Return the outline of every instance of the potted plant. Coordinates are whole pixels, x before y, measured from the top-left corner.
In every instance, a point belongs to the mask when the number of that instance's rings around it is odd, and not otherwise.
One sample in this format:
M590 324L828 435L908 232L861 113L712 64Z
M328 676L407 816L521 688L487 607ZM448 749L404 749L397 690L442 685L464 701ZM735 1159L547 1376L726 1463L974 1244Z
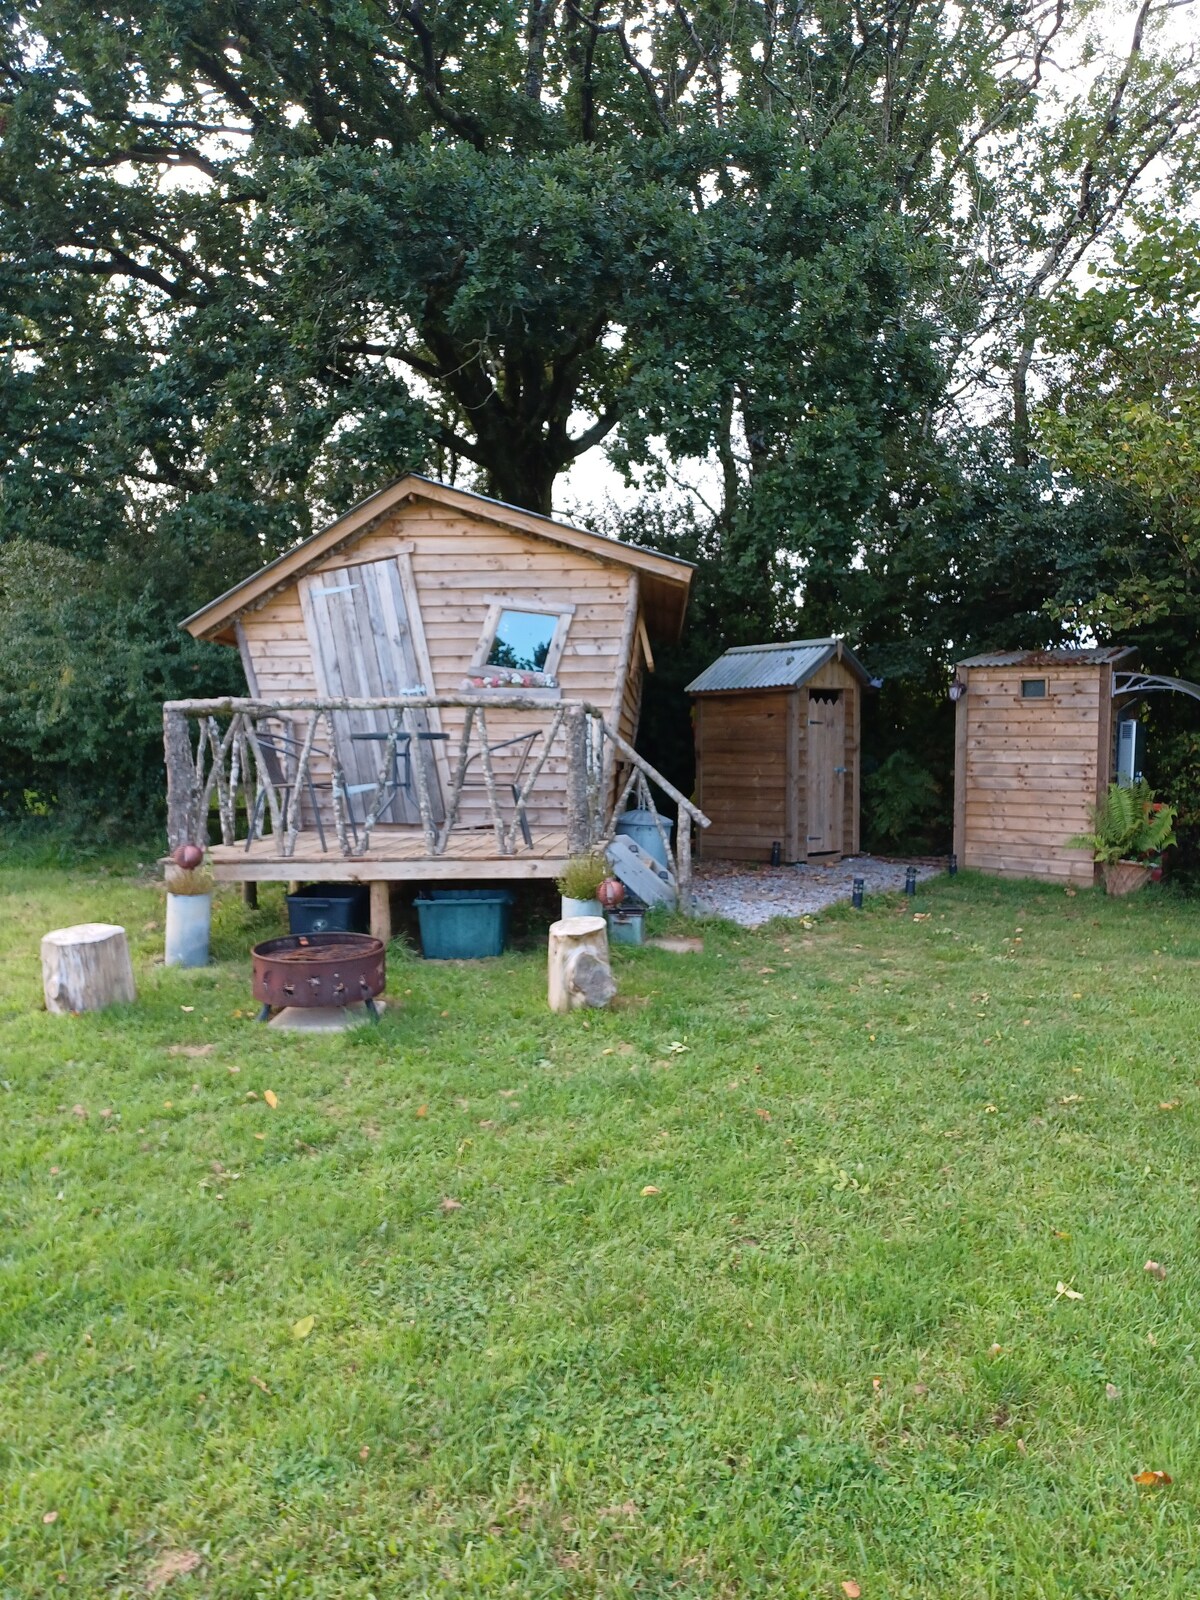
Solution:
M607 861L601 853L569 859L555 882L562 899L561 913L564 918L580 916L602 916L602 907L598 894L601 883L609 877L610 871Z
M201 846L186 844L179 847L166 863L167 904L165 942L165 964L169 966L198 967L208 965L213 897L213 878L204 865L204 852Z
M1089 808L1093 831L1075 836L1067 842L1071 848L1090 849L1096 862L1101 866L1107 892L1112 895L1125 895L1141 887L1150 878L1161 852L1176 841L1173 826L1176 813L1174 807L1156 802L1148 782L1139 780L1131 785L1110 784L1102 804Z

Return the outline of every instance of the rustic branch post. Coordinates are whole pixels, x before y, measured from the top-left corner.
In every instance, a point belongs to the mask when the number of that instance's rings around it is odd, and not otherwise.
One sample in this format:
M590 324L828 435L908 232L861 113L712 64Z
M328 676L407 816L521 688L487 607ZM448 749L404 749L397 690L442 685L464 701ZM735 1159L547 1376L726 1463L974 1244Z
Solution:
M678 811L675 840L676 878L677 905L680 912L686 915L691 913L691 869L692 817L685 808L680 807Z
M567 767L567 852L572 857L586 854L593 842L589 819L587 788L587 739L584 708L571 706L564 717Z
M200 842L192 838L194 813L197 796L195 790L195 762L192 749L188 718L185 713L164 706L164 751L167 779L167 822L168 850L172 851L183 843Z

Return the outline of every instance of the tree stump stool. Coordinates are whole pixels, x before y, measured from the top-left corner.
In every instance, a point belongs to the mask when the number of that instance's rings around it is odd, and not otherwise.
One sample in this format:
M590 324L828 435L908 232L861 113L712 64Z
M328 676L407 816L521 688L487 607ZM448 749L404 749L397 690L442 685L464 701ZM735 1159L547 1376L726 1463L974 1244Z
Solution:
M63 1014L102 1009L113 1004L133 1002L137 996L125 929L116 925L87 923L50 932L41 940L41 958L45 1003L48 1011Z
M608 1005L616 993L616 984L612 976L609 959L606 921L604 917L584 916L563 919L552 924L549 933L548 956L549 968L548 1001L551 1010L561 1014L583 1006L600 1008Z

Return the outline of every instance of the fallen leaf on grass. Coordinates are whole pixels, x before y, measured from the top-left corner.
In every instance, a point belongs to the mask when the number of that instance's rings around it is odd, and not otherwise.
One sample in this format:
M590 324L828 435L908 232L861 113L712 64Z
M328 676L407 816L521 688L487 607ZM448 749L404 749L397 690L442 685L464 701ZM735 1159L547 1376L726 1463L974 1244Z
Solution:
M360 1461L364 1462L368 1459L370 1452L370 1447L365 1445L360 1448L358 1453Z
M177 1577L185 1576L197 1570L202 1564L203 1559L200 1553L194 1550L167 1551L152 1566L146 1576L146 1588L148 1593L154 1593Z
M993 1343L989 1348L988 1355L993 1359L1002 1353L1002 1346L998 1343Z
M84 1119L88 1118L88 1113L85 1107L81 1104L77 1104L72 1107L72 1115Z
M266 1139L266 1134L262 1132L255 1132L253 1136L256 1140L262 1141Z
M772 1120L770 1111L763 1108L755 1108L755 1115L763 1121L768 1123Z
M1160 1281L1164 1281L1167 1276L1167 1271L1161 1264L1153 1260L1147 1260L1144 1267L1144 1271Z
M666 1047L669 1054L680 1054L688 1051L689 1047L684 1043L680 1041L673 1041Z
M1179 1108L1181 1102L1177 1100L1159 1102L1158 1109L1162 1111L1171 1111Z
M262 1097L266 1104L273 1109L277 1108L278 1104L278 1098L273 1090L268 1089L263 1092Z
M56 1522L59 1514L57 1510L52 1510L43 1514L42 1520L45 1525L50 1525Z
M1060 1298L1064 1298L1075 1301L1079 1301L1084 1298L1082 1293L1069 1287L1060 1279L1056 1285L1056 1296Z
M641 1191L641 1195L644 1197L656 1196L661 1192L659 1188L653 1185L645 1185Z
M180 1008L183 1013L190 1013L194 1012L195 1008L193 1005L181 1005Z
M428 1109L427 1105L421 1105L416 1108L415 1117L419 1119L423 1119L427 1117L428 1113Z
M272 1392L266 1382L256 1375L250 1375L250 1382L262 1391L265 1395L271 1395Z
M597 1512L597 1516L603 1518L636 1517L639 1513L639 1508L633 1501L628 1500L621 1504L602 1508Z
M1109 1400L1113 1400L1119 1397L1121 1392L1119 1387L1110 1381L1105 1384L1105 1392L1106 1396Z
M215 1045L210 1043L203 1045L171 1045L168 1052L172 1056L180 1056L194 1058L201 1058L206 1057L213 1053Z
M1133 1475L1133 1481L1137 1484L1143 1486L1161 1486L1171 1484L1173 1480L1165 1471L1157 1470L1144 1470Z
M840 1586L842 1591L848 1600L860 1600L861 1592L860 1586L854 1580L844 1580Z
M1059 1104L1065 1106L1081 1103L1083 1099L1082 1095L1075 1094L1060 1097Z
M445 1213L454 1212L463 1208L463 1203L455 1198L447 1196L443 1198L440 1204L440 1209Z
M293 1325L292 1330L294 1337L298 1340L304 1340L311 1334L315 1325L315 1315L309 1314L296 1321Z

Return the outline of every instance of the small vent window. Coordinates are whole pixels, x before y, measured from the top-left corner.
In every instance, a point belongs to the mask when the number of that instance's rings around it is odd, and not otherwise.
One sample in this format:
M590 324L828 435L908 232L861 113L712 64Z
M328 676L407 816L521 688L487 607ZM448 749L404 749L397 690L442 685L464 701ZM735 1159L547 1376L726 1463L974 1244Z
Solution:
M1021 698L1026 699L1046 699L1046 679L1042 678L1021 679Z

